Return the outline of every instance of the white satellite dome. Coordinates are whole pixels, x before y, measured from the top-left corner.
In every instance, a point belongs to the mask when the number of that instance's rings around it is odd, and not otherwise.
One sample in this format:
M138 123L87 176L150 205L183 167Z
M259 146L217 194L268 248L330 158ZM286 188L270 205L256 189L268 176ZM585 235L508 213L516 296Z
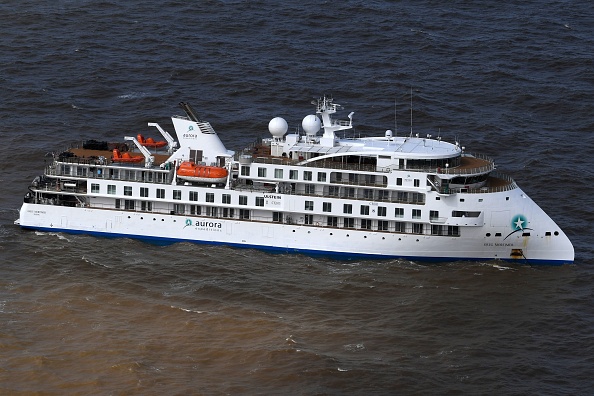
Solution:
M303 130L305 131L307 135L314 135L320 130L321 126L321 122L319 118L315 115L308 115L303 119L302 124Z
M280 138L284 136L288 129L288 125L286 121L286 120L281 117L274 117L269 123L268 128L273 137L278 138Z

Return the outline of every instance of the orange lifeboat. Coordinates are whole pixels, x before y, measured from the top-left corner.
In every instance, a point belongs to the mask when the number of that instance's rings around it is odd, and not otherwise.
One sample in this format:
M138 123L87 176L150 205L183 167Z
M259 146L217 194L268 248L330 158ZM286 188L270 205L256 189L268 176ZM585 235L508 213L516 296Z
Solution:
M197 165L191 161L183 161L177 169L177 174L178 178L190 181L210 183L222 183L226 182L228 173L227 169L221 167Z
M128 152L124 152L123 154L117 149L113 149L112 156L112 161L114 162L131 163L136 163L141 162L144 160L144 156L133 156Z
M159 148L163 147L167 145L167 141L156 141L152 138L148 137L146 140L142 134L138 134L137 137L137 141L143 146L154 148Z

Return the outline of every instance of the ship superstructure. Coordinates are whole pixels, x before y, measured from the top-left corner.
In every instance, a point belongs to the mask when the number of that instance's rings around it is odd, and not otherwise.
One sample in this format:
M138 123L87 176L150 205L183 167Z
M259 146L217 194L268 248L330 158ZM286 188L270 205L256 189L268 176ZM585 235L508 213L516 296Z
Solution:
M210 123L200 120L188 103L180 103L186 115L172 117L177 141L158 124L150 122L166 139L160 143L145 143L144 137L125 137L126 145L112 146L98 142L67 150L54 158L43 174L33 181L24 200L17 223L28 229L130 237L166 241L189 241L346 257L404 258L425 260L496 259L533 263L565 264L574 261L574 247L559 226L507 176L497 172L492 158L467 152L461 145L427 135L398 136L389 129L377 137L340 137L353 128L353 112L344 121L332 118L341 107L327 96L314 101L317 113L305 116L301 124L302 132L288 133L288 123L281 117L274 117L268 125L270 137L261 139L237 153L227 150ZM138 150L140 154L128 154L125 148Z

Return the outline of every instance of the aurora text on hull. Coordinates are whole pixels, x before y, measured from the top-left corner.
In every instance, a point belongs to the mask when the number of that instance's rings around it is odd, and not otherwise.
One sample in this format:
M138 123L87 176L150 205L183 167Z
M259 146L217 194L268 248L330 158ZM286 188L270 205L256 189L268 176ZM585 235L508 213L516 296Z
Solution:
M186 115L172 117L177 141L157 123L148 123L168 141L164 147L148 146L133 137L125 137L127 144L117 143L118 150L135 149L144 159L139 162L125 162L111 156L114 144L82 145L55 156L43 174L33 181L25 197L17 224L24 228L140 238L153 240L202 242L292 252L316 253L344 257L411 258L423 260L497 259L531 263L563 264L574 262L574 249L568 238L556 223L506 175L496 172L493 160L485 156L466 152L459 144L419 135L397 136L389 130L374 137L347 138L352 127L353 112L344 121L332 118L341 107L325 96L314 102L317 113L305 117L301 125L303 133L288 133L287 121L277 116L268 125L270 135L237 153L227 150L210 124L198 119L189 104L181 103Z

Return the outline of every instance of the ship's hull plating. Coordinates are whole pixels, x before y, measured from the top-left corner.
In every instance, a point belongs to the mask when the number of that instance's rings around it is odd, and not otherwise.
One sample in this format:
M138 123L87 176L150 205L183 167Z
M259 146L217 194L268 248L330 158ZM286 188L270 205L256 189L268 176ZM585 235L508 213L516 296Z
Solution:
M32 204L24 203L21 209L19 223L22 228L53 232L79 233L111 237L130 237L156 242L176 242L183 241L199 243L220 244L237 247L265 249L269 251L299 253L349 259L364 258L399 258L429 261L479 260L501 260L529 264L559 265L572 263L574 258L573 247L566 236L527 237L513 235L500 242L485 242L480 232L459 236L440 236L394 233L352 229L270 223L232 219L160 214Z

